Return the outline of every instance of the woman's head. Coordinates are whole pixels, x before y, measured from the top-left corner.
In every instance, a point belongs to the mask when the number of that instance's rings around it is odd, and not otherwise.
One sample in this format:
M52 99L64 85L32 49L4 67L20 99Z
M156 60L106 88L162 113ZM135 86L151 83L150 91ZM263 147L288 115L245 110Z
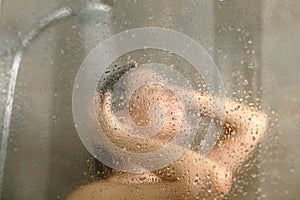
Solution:
M183 110L184 105L181 103L175 93L169 88L161 74L149 68L139 67L133 67L124 74L116 83L111 90L105 92L103 99L100 99L100 94L96 99L96 111L99 123L105 131L107 136L119 146L135 152L147 152L159 149L163 146L170 142L179 131L184 121L185 116ZM128 106L124 105L123 101L117 98L128 98ZM147 81L150 76L152 81Z

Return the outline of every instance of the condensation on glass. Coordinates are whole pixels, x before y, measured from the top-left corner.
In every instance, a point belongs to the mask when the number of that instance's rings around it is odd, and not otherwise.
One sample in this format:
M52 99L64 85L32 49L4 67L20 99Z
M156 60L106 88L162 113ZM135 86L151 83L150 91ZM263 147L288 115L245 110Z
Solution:
M100 186L120 197L139 195L146 199L161 197L170 198L179 191L183 191L175 198L212 198L217 196L226 199L297 199L300 195L298 190L300 186L299 159L299 140L297 132L299 125L299 114L297 110L299 99L298 79L299 43L299 4L297 0L285 1L249 1L233 0L199 1L195 0L183 1L137 1L89 0L77 2L63 1L10 1L0 0L0 96L1 160L0 177L1 199L58 199L75 198L84 199L92 195ZM72 92L76 74L83 61L99 43L117 33L131 29L142 27L162 27L182 32L201 44L213 58L223 79L227 98L233 105L237 104L263 111L268 117L268 128L262 140L249 159L237 166L233 173L221 171L221 167L195 160L193 153L197 150L197 137L190 153L165 169L146 175L120 173L102 164L87 151L78 136L72 114ZM193 71L181 69L189 69L188 61L161 50L141 50L131 52L116 60L110 67L109 80L103 83L99 79L99 101L109 103L107 92L120 77L118 69L128 71L140 64L162 59L165 64L173 65L197 84L202 93L209 94L202 79L195 80ZM147 109L141 101L153 105L152 101L147 100L148 96L155 98L170 110L174 109L177 102L172 97L172 92L162 86L152 85L136 91L133 97L130 114L139 127L148 124ZM227 175L216 190L212 176L222 180L222 176L214 176L212 170ZM196 169L193 176L187 177L191 169ZM119 109L114 103L111 109ZM189 159L194 167L189 168ZM244 116L242 111L236 115ZM196 187L204 182L201 188Z

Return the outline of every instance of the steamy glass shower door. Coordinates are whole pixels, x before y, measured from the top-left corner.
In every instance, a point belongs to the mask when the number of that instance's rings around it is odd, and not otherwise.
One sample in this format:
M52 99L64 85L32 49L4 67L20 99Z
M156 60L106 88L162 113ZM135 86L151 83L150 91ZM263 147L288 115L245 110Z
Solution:
M300 21L298 0L280 1L258 1L226 0L206 1L198 0L178 1L166 0L162 1L134 0L115 1L111 0L58 1L14 0L0 0L0 126L1 130L0 145L0 199L94 199L108 197L96 191L112 191L111 198L178 199L216 198L233 199L299 199L299 140L297 132L299 125L298 65ZM150 133L164 125L159 119L168 120L168 111L174 121L190 119L186 126L191 137L182 136L191 143L171 146L164 158L144 157L148 164L140 163L131 166L112 161L119 156L124 160L123 154L103 158L94 150L103 143L96 141L91 148L83 139L74 112L87 121L91 115L83 109L78 113L74 107L74 91L91 81L95 77L100 80L95 85L93 96L99 93L99 101L104 103L109 92L120 101L112 101L111 108L115 118L122 118L121 106L120 93L138 83L143 83L140 89L136 88L129 100L129 114L140 130L153 120L154 128L147 129ZM223 167L230 166L230 160L210 159L222 164L210 166L205 177L200 171L207 169L200 164L193 167L184 162L182 173L174 176L172 180L162 174L167 166L180 166L176 163L188 152L196 152L202 159L210 156L214 148L225 138L235 140L235 135L242 131L225 117L230 114L222 106L238 105L257 113L263 113L267 116L268 126L257 143L255 137L250 148L242 147L231 155L237 156L247 150L247 156L229 174L217 187L213 185L220 177ZM193 116L202 115L206 108L198 108L198 113L187 109L198 103L197 93L210 95L222 94L222 104L217 104L224 112L223 120L211 120L204 113L203 122ZM124 53L112 61L109 66L102 66L104 58L95 54L103 42L116 37L122 33L121 41L112 40L108 54L110 56L129 49L138 41L141 47ZM88 67L87 62L108 70L98 76L93 72L77 86L82 65ZM134 107L132 103L137 96L156 108L150 112L147 107ZM216 125L215 137L204 138L209 122ZM124 138L125 143L115 140L126 147L122 150L141 154ZM94 109L100 125L104 111ZM102 123L102 128L109 133L109 120ZM173 115L177 108L187 108L185 112ZM145 88L143 84L155 81L160 83ZM139 173L132 173L132 169L144 170L145 177ZM139 38L140 29L147 30L146 36ZM236 139L236 144L247 146L247 142ZM195 174L187 180L187 174L195 169ZM170 97L178 91L180 96L174 99ZM204 72L209 66L215 67L213 71ZM244 111L236 111L242 120ZM166 66L160 68L152 63L158 63ZM117 124L124 125L126 121L118 120ZM90 101L97 105L98 97ZM111 140L117 138L113 130ZM198 64L204 73L198 73ZM158 99L155 103L146 98ZM231 125L238 130L231 132ZM185 102L184 106L179 102L180 98ZM197 47L199 51L188 51ZM88 92L87 87L79 91ZM162 44L160 49L152 48ZM177 81L174 77L188 82ZM151 162L158 166L150 167Z

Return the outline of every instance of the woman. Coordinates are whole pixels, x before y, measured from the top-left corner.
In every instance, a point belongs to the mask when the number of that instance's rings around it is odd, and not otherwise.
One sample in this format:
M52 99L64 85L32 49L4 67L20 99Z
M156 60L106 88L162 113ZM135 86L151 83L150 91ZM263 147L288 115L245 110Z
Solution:
M219 199L229 192L233 181L233 174L238 167L249 157L262 138L267 127L267 116L263 113L240 103L227 99L225 102L225 113L224 134L213 148L204 158L200 157L198 153L187 149L182 156L167 167L159 170L142 174L133 174L122 172L114 172L112 176L108 178L82 187L73 192L67 199L71 200L76 199L83 199L87 200L94 199L199 199L216 197ZM163 144L171 141L186 117L182 111L184 106L178 100L172 91L167 88L164 84L148 84L137 89L133 94L130 101L129 111L132 119L137 125L142 127L151 124L150 108L158 105L165 108L165 114L166 114L164 126L159 133L147 139L132 137L121 128L114 117L111 110L112 100L112 91L104 91L103 99L97 94L96 101L98 118L101 126L114 144L132 151L141 153L161 148ZM200 92L194 92L201 113L218 119L218 113L212 113L211 104L211 97ZM139 71L135 72L145 74L145 72ZM153 72L147 72L148 75Z

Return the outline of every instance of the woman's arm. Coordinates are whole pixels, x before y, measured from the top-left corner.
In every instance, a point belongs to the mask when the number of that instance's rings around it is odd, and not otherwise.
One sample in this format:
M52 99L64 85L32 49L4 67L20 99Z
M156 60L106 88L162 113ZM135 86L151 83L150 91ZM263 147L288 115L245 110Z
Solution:
M254 148L258 145L262 138L267 128L267 115L248 106L234 101L230 99L225 99L225 129L229 130L230 134L224 139L219 141L212 151L206 156L221 165L225 166L228 170L233 171L245 161L253 151ZM197 92L197 96L200 108L204 110L209 113L211 113L211 96L204 96ZM218 118L218 112L216 116Z
M154 173L163 179L172 180L180 179L189 184L190 188L197 191L197 187L193 184L193 180L198 176L204 177L205 174L211 177L210 181L213 189L214 187L216 191L226 194L230 190L232 183L232 175L238 166L240 166L251 154L262 138L267 127L267 117L264 113L255 110L245 105L241 104L229 99L225 99L225 119L226 129L230 129L231 134L218 142L218 143L206 157L201 159L197 153L189 150L180 158L169 166ZM212 100L210 95L204 95L200 93L196 93L200 110L207 115L212 116L211 103ZM221 113L218 111L213 115L217 118L222 118Z

